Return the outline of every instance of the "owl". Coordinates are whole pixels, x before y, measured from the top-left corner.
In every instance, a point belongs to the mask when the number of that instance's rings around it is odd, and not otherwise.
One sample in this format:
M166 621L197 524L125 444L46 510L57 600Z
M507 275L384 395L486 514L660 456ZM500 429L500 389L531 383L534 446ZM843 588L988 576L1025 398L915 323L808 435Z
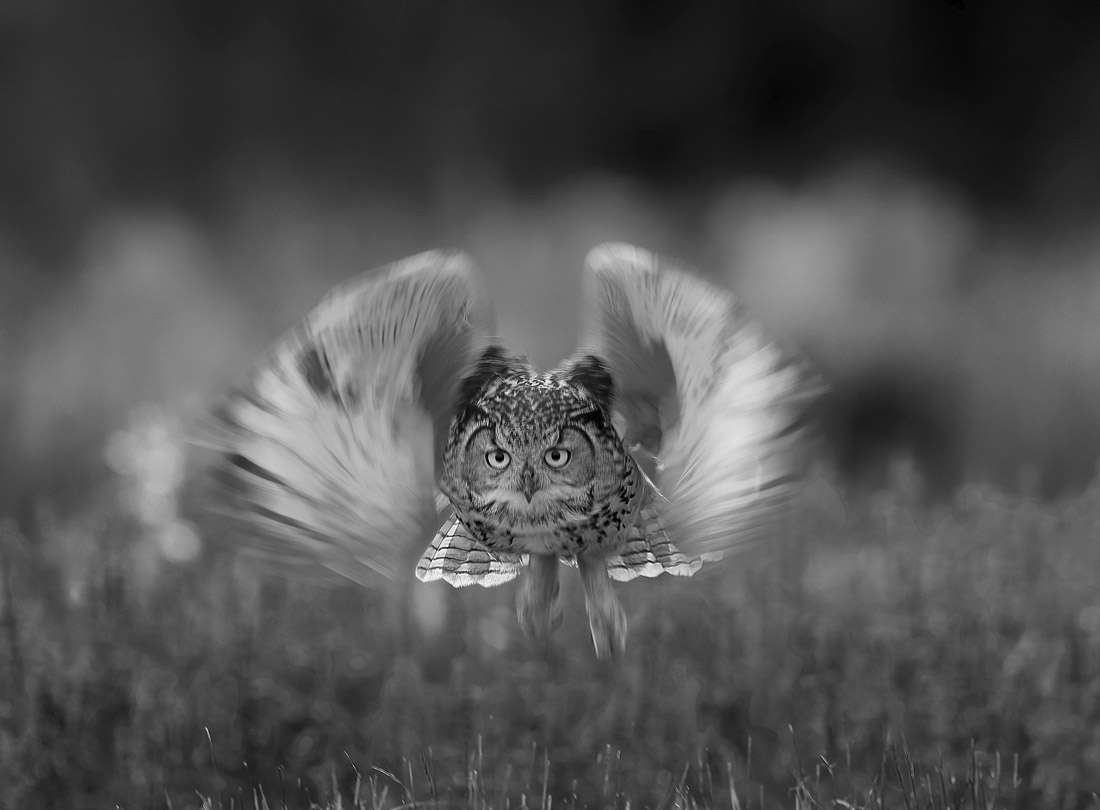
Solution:
M665 258L622 244L596 247L586 258L583 325L578 352L553 371L540 372L523 358L510 356L495 338L490 304L471 260L461 252L430 251L390 265L335 290L270 352L212 413L202 440L220 453L219 478L247 549L292 570L322 572L370 586L380 576L401 577L410 546L427 543L414 572L418 580L490 587L521 577L516 603L520 625L531 639L545 641L560 621L559 576L564 564L579 569L596 656L606 658L623 652L628 622L610 583L663 574L689 576L747 542L766 537L796 487L805 402L821 388L803 360L770 339L733 296Z

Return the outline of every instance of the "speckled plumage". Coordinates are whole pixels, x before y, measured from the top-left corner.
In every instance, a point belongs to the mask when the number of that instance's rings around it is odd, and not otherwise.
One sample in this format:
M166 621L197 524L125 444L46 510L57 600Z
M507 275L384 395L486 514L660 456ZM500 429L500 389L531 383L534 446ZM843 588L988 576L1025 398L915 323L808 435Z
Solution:
M440 487L473 537L493 551L551 554L570 559L585 549L615 545L625 525L632 525L645 497L651 497L610 422L610 414L583 388L572 383L559 373L538 374L530 367L517 361L507 373L490 379L475 399L458 414L450 430ZM497 501L477 489L476 481L463 480L460 471L466 440L479 429L493 430L499 441L514 447L554 445L567 425L585 434L593 443L597 457L596 473L576 497L548 502L542 509L515 509L508 501Z
M404 546L432 537L415 570L419 580L442 579L455 586L503 584L525 572L516 600L521 624L530 637L544 640L560 620L558 577L561 561L579 568L597 655L615 655L626 643L626 619L609 582L665 573L688 576L723 553L767 533L794 486L800 403L815 390L803 365L768 339L732 296L653 255L626 245L597 247L588 257L585 326L580 352L556 370L542 373L494 344L490 309L469 259L462 254L435 252L415 256L335 291L217 408L204 441L222 452L230 504L254 550L293 566L333 572L366 584L378 573L399 577Z

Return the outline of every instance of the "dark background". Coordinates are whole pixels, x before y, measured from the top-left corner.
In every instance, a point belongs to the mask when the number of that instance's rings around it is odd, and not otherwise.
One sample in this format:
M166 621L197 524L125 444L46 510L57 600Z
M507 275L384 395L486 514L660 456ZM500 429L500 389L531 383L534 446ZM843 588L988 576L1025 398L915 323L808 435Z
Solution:
M7 0L0 17L4 112L3 161L4 217L20 244L34 255L61 261L104 205L165 200L204 211L222 201L240 165L276 166L348 190L384 187L431 201L443 176L488 172L509 188L538 191L593 169L620 172L661 190L708 188L753 175L797 183L854 158L879 157L921 177L951 184L984 210L1034 217L1050 226L1081 222L1096 205L1100 129L1096 11L1088 5L847 0L835 3L606 2L577 3L407 2L238 3L182 2L31 3Z

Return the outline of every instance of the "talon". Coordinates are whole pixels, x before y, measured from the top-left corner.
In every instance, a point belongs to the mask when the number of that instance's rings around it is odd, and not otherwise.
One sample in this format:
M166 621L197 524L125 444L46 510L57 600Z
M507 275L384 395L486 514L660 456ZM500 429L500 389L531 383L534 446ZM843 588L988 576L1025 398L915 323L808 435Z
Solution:
M627 625L625 613L621 606L616 602L611 605L608 614L590 614L590 629L597 657L601 660L613 659L621 656L625 650L625 645L627 633Z
M523 578L517 597L517 613L520 625L526 636L537 643L544 643L561 623L563 614L559 599L558 562L557 558L545 555L532 555L529 562L527 575Z
M585 590L590 629L597 657L601 660L619 657L624 652L627 633L627 624L625 612L615 596L607 573L606 560L599 558L592 559L581 556L578 562Z

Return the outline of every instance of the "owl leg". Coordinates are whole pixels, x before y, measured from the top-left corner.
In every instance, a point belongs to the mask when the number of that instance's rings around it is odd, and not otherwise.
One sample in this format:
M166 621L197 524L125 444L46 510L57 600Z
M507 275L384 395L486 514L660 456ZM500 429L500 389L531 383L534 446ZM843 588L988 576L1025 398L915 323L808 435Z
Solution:
M620 656L624 650L627 632L627 623L625 613L613 592L607 570L607 560L600 556L590 556L581 554L578 558L578 565L585 590L587 611L589 616L590 630L598 659Z
M522 578L517 597L517 612L520 624L525 634L533 640L540 643L544 642L560 623L562 618L562 609L558 599L559 591L558 571L560 564L556 556L537 554L530 554L526 575Z

